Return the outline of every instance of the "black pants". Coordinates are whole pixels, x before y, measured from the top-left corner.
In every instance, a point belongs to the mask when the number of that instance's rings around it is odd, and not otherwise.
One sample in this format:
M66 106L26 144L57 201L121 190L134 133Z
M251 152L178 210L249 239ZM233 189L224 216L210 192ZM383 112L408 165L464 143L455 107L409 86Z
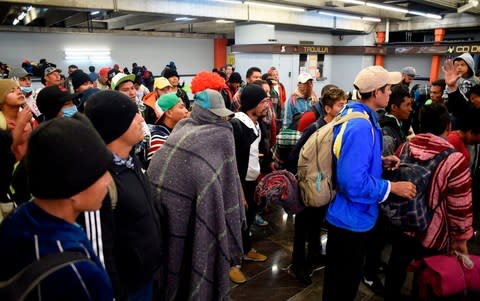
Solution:
M364 270L364 276L369 279L376 277L381 264L381 255L384 248L388 240L391 229L390 225L387 218L380 213L379 217L373 229L368 232L367 237L366 254Z
M407 273L406 269L412 260L435 255L441 254L441 251L424 248L418 240L408 236L398 231L393 236L392 249L385 280L385 301L396 301L401 299L401 290L405 281ZM414 287L414 291L413 295L415 296L415 284Z
M248 207L246 210L247 229L242 232L243 250L245 254L249 252L252 248L250 234L249 236L251 225L253 224L255 216L258 211L258 207L254 199L254 195L257 183L256 181L243 181L242 185L244 193Z
M323 296L323 301L354 301L362 275L362 270L365 254L367 232L354 232L328 224L327 259L327 264L324 277Z
M319 208L308 207L295 215L295 229L293 250L292 257L292 263L295 267L300 268L306 267L307 264L311 264L311 260L314 257L319 256L321 252L321 247L320 234L327 207L327 205ZM306 253L305 246L308 242L308 248L307 246L308 253Z

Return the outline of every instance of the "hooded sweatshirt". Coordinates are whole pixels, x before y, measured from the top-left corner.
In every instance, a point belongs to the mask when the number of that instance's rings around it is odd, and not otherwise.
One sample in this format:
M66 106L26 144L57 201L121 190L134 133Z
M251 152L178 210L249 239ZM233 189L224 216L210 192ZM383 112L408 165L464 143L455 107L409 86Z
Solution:
M450 241L455 240L462 241L470 239L473 236L472 217L471 177L468 163L463 154L459 152L454 152L440 163L431 177L428 194L428 203L430 208L435 208L440 204L435 211L431 222L426 231L422 233L409 233L418 237L424 247L439 250L443 250L449 247ZM409 142L410 156L419 161L431 160L435 156L448 148L454 148L444 138L428 133L414 136ZM397 155L400 153L404 146L403 144L397 151Z
M466 96L468 93L471 87L480 83L479 79L475 76L475 72L474 63L473 57L468 53L463 53L462 55L458 56L454 59L454 63L457 60L463 60L467 65L469 69L470 76L467 75L467 74L457 80L457 86L459 90L459 91L465 98L468 102L468 97Z

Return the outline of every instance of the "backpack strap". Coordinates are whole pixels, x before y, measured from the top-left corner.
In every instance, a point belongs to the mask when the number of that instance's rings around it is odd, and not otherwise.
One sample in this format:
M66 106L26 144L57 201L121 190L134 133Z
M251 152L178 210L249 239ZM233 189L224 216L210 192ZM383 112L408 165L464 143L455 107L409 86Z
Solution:
M337 159L340 157L340 150L342 143L343 135L346 128L347 122L352 119L358 119L360 118L365 119L369 121L369 117L367 113L359 112L353 112L350 108L346 115L340 116L342 115L337 115L333 121L333 127L338 126L336 125L341 125L341 127L340 131L334 141L333 146L333 152ZM373 130L372 133L373 135Z
M111 183L108 186L108 194L111 201L111 206L112 210L115 210L117 204L118 198L118 194L116 185L114 180L112 179Z
M5 281L0 281L0 300L11 301L9 300L23 301L28 295L40 282L53 273L71 264L81 261L85 261L95 263L83 253L79 252L63 252L61 253L52 253L40 258L39 260L32 263L16 274L11 278Z

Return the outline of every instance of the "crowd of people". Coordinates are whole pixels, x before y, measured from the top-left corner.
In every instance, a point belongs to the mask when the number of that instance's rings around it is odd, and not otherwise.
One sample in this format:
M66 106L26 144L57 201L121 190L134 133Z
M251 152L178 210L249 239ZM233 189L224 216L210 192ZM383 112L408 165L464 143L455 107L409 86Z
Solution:
M249 67L244 79L231 65L197 73L191 83L192 100L179 83L180 77L174 62L167 64L159 77L154 77L147 68L132 64L131 72L118 66L99 68L89 67L88 73L71 64L62 81L62 70L44 60L34 67L28 61L15 68L1 68L5 79L0 79L0 131L2 162L0 185L1 202L14 202L18 207L0 224L0 256L3 260L0 281L10 279L28 265L49 254L75 251L86 255L92 261L73 263L48 277L35 287L30 295L35 300L229 300L230 281L239 284L249 281L241 270L249 261L263 262L269 259L252 245L251 226L269 224L259 215L263 209L255 195L258 182L266 175L281 170L296 174L299 154L314 132L338 118L358 111L362 116L334 126L331 152L337 194L329 205L305 208L296 214L292 261L288 272L305 285L311 284L310 273L320 265L326 265L322 300L354 300L361 281L386 300L401 300L408 265L412 260L435 254L468 253L467 243L478 221L478 146L480 142L480 80L475 76L473 58L466 53L445 62L443 79L432 82L426 94L411 86L416 74L415 67L407 67L398 72L390 72L379 66L366 67L356 75L353 92L347 92L332 84L325 86L318 97L314 92L312 75L303 72L298 75L296 88L288 94L280 81L278 69L271 67L264 74L259 67ZM434 208L430 222L424 231L408 231L394 226L381 208L395 197L415 199L420 185L410 180L387 180L386 171L396 170L404 159L427 163L447 151L446 155L432 173L426 194L429 208ZM384 283L378 275L383 266L381 253L388 242L392 247ZM322 228L328 229L326 256L322 255L320 232ZM34 90L30 78L39 73L44 87Z

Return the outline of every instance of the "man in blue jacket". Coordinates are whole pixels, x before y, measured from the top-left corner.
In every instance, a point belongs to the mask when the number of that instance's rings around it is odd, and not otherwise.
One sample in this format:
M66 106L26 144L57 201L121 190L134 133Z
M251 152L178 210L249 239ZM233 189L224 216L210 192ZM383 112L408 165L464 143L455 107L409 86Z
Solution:
M70 251L84 253L90 260L73 263L47 276L28 296L27 300L73 300L80 301L87 300L112 301L113 295L111 283L105 270L95 253L82 228L75 221L80 212L100 209L109 185L113 180L107 168L112 159L112 155L86 118L77 114L71 118L63 118L45 122L30 135L28 150L25 157L26 171L33 200L22 205L12 214L5 219L0 228L0 257L2 261L0 272L0 282L10 279L28 265L48 255Z
M382 132L377 119L376 111L387 106L391 91L391 85L399 83L402 75L398 72L390 72L379 66L372 66L364 69L357 75L354 84L361 97L359 102L348 104L341 114L346 115L353 111L362 112L367 115L368 119L361 118L353 119L334 128L334 137L333 153L336 166L337 194L328 209L326 217L329 229L327 248L327 264L325 273L323 297L324 301L340 300L346 301L355 299L362 273L362 269L365 253L367 232L372 229L376 222L378 215L378 204L387 199L388 195L392 193L407 198L413 198L415 194L415 185L409 182L390 182L382 179L382 168L397 168L400 160L394 156L382 157Z

